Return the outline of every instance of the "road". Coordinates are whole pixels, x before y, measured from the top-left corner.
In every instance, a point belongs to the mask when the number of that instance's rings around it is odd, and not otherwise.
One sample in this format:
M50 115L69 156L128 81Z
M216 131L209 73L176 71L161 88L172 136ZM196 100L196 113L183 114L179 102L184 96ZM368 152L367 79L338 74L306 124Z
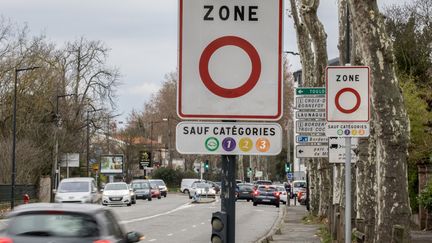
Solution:
M169 194L167 198L155 199L151 201L143 200L138 200L136 204L129 207L111 207L125 227L127 231L137 231L142 233L147 237L143 242L161 242L166 243L195 242L197 243L210 242L211 228L210 221L212 212L220 210L220 201L204 204L191 204L191 200L187 196L179 194ZM274 223L277 218L279 212L279 208L267 205L259 205L254 207L251 202L241 201L236 202L236 243L248 243L253 242L267 233Z

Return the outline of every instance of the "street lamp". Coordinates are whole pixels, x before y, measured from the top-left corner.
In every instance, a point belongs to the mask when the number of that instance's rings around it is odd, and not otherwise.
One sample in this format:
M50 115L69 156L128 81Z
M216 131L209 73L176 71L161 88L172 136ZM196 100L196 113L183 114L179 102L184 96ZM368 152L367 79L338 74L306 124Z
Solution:
M12 161L11 190L11 209L15 208L14 207L15 197L15 188L16 168L16 117L17 97L17 90L18 76L19 72L33 70L41 67L34 66L34 67L15 69L14 89L13 110L13 133L12 154Z
M89 161L89 145L90 141L89 136L90 129L89 122L89 113L96 112L101 110L103 109L94 109L93 107L93 110L87 110L87 118L86 116L87 127L86 146L87 144L86 151L86 173L88 178L90 176Z
M58 129L61 124L61 122L59 112L59 98L62 98L70 96L74 96L77 94L66 94L64 95L57 95L56 97L55 118L55 122L54 139L55 143L54 150L54 157L52 173L51 186L50 201L54 203L54 199L53 190L56 189L59 181L58 162L58 134L57 136Z
M164 121L167 121L168 133L168 151L169 157L168 164L168 168L172 168L172 157L171 140L171 134L170 123L170 119L171 117L169 116L166 118L161 119Z

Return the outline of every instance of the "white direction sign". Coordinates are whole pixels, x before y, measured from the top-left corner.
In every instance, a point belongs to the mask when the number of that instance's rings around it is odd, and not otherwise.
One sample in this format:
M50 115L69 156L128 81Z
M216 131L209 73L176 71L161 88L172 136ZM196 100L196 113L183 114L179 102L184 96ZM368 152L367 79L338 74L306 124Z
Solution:
M179 153L188 154L225 154L248 155L277 155L281 152L282 146L282 136L283 132L281 126L277 123L262 123L240 122L198 122L188 121L179 123L176 128L176 148Z
M179 0L179 74L177 102L177 112L180 117L186 119L249 120L278 120L282 114L282 46L283 0L221 0L217 1L211 0Z
M299 133L320 133L324 134L325 133L326 123L324 120L320 121L320 120L313 121L309 120L297 120L296 123L296 132Z
M296 109L295 114L296 119L308 120L309 119L316 119L325 120L326 116L326 112L324 111L309 111L297 110Z
M345 144L345 138L335 137L329 137L329 141L328 145L329 151L329 162L332 163L344 163L346 159ZM352 138L351 143L351 163L354 163L358 161L358 149L358 138Z
M296 100L295 108L301 110L325 110L326 108L325 103L326 105L326 100L324 96L322 97L313 97L304 96L300 97L296 97L295 102Z
M324 157L328 157L328 145L297 145L296 148L296 157L299 158L311 158Z
M368 122L370 117L369 96L370 78L369 71L369 67L363 66L328 66L326 69L326 79L327 121L330 122Z

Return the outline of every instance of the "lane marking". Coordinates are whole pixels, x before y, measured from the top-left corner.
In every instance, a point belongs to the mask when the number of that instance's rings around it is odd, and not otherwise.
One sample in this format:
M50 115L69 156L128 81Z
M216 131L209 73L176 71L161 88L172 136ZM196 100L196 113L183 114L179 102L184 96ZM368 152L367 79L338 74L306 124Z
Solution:
M184 232L188 230L186 229L182 229L183 230L180 230Z
M185 203L187 204L182 205L179 207L166 212L150 216L139 218L128 220L119 221L121 222L119 223L126 224L132 223L136 222L143 221L154 218L170 214L175 212L178 211L192 207L193 207L193 205L189 203Z
M196 225L192 225L192 228L196 228Z
M167 236L172 236L173 234L174 233L171 233L167 234Z
M149 242L152 242L158 240L156 239L153 239L149 240Z
M201 225L204 225L206 223L202 222L201 221Z

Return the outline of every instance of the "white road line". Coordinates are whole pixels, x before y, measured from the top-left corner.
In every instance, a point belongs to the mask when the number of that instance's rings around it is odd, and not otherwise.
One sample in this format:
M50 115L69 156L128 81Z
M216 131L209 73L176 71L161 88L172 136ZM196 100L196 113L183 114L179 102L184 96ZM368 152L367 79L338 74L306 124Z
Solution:
M196 225L192 225L192 228L196 228Z
M119 223L127 224L136 222L143 221L154 218L170 214L175 212L178 211L188 208L193 207L193 205L189 203L182 205L179 207L169 211L163 213L150 216L139 218L128 220L124 220Z
M204 225L206 223L202 222L201 221L201 225Z
M152 242L158 240L156 239L150 239L149 242Z
M183 230L180 230L184 232L188 230L186 229L182 229Z
M174 233L171 233L167 234L167 236L172 236L173 234Z

